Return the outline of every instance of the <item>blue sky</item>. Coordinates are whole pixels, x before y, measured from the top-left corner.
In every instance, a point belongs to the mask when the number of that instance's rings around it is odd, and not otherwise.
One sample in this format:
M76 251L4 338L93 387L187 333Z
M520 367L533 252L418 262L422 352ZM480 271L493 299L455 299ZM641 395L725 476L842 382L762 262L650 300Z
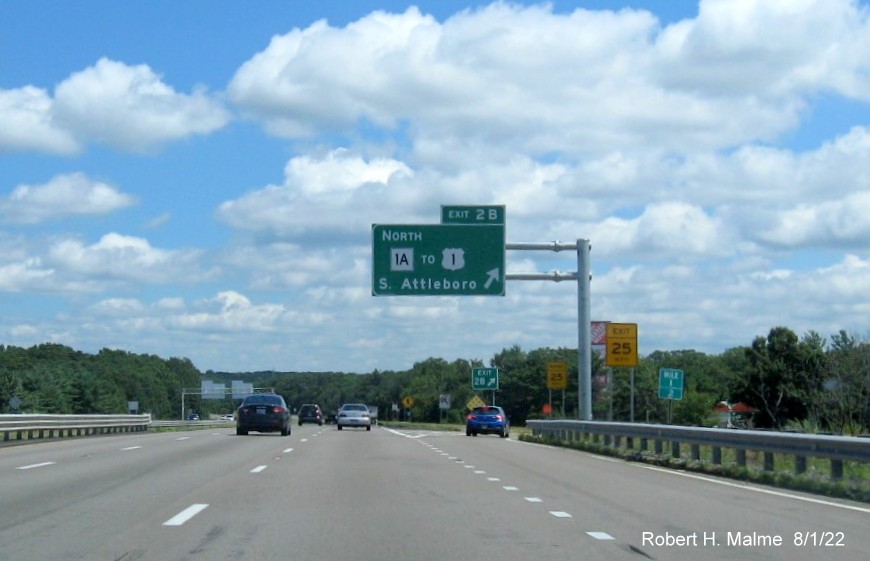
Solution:
M441 204L505 205L508 242L592 240L592 315L597 320L638 323L640 351L693 349L716 354L781 325L828 336L842 329L866 339L870 273L870 6L856 1L530 2L52 2L0 2L0 344L27 346L51 341L93 353L102 348L189 358L203 371L404 369L430 356L487 360L503 348L576 347L576 289L568 283L508 281L505 297L371 297L371 223L437 223ZM508 273L577 269L568 253L508 252Z

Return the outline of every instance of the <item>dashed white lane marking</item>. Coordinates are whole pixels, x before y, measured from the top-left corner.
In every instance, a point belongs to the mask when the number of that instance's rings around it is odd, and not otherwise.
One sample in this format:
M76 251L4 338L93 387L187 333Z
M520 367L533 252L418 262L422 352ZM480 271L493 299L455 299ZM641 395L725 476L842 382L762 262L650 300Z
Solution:
M267 468L267 465L260 465L250 470L250 473L259 473L263 471Z
M456 456L450 456L449 455L448 460L450 460L454 461L458 459Z
M463 468L470 469L474 469L475 467L476 466L465 464L467 465L463 465Z
M163 523L163 526L181 526L210 505L207 504L194 504Z
M484 474L487 473L483 470L475 470L474 473L477 474Z
M121 451L128 451L133 450L140 449L143 447L141 446L129 446L131 447L126 447L121 449Z
M282 453L290 453L295 449L291 448L288 448L284 450L283 449Z
M191 437L185 436L184 437L180 437L175 439L177 441L183 441L188 439Z
M542 501L543 500L537 497L525 497L525 500L531 503L541 503Z
M501 481L501 479L497 477L488 477L487 480L489 481L496 482Z
M28 465L18 467L15 469L22 470L27 470L56 464L56 462L43 462L41 463L40 463Z
M566 512L562 511L550 511L550 514L558 518L572 518L572 515Z
M518 491L519 489L518 487L512 486L503 486L503 489L507 491Z
M308 441L308 439L306 438L304 438L300 440L300 442L304 442L303 443Z
M596 539L601 540L615 540L614 537L605 532L595 531L586 532L586 534Z

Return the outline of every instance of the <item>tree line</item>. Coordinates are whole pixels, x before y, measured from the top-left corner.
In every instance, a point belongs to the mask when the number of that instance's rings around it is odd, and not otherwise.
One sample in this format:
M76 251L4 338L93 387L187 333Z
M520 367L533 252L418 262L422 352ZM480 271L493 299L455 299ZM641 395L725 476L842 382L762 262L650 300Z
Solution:
M202 379L228 384L235 379L279 392L296 411L304 403L318 403L327 413L345 402L356 401L378 406L381 418L402 418L430 422L463 422L468 402L477 394L484 402L504 406L514 424L521 425L528 419L552 416L574 418L577 414L577 349L547 348L526 351L515 345L494 355L486 365L480 360L429 358L404 371L374 371L370 373L267 371L239 373L200 371L186 358L163 358L104 348L93 356L58 344L43 344L28 348L0 346L0 412L10 413L13 395L18 398L20 412L83 414L127 412L129 401L137 401L141 412L151 413L156 419L180 419L182 388L199 388ZM870 343L840 330L828 340L813 331L800 337L787 327L775 327L765 336L757 336L749 346L731 348L717 356L692 350L657 351L640 358L634 373L634 419L639 422L713 426L719 421L713 406L721 402L746 404L753 412L751 422L754 427L854 434L870 431ZM593 353L592 376L593 415L596 420L628 421L631 414L631 370L608 368L601 357ZM686 375L683 400L671 401L658 398L659 369L682 369ZM210 400L188 394L184 408L204 416L231 412L238 404L238 399ZM471 389L471 368L485 366L499 368L499 391L476 392ZM568 364L569 383L566 391L547 389L547 365L554 360ZM451 409L441 410L441 396L450 395ZM407 397L412 399L411 407L403 407ZM544 413L548 403L553 411Z

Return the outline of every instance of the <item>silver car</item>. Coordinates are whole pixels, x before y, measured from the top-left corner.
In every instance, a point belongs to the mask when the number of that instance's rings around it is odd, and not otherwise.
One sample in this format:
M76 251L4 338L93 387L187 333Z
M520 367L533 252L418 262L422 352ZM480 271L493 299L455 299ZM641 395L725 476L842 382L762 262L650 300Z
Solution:
M337 427L339 431L346 427L364 427L370 432L372 424L370 413L367 405L359 403L348 403L341 406L336 417Z

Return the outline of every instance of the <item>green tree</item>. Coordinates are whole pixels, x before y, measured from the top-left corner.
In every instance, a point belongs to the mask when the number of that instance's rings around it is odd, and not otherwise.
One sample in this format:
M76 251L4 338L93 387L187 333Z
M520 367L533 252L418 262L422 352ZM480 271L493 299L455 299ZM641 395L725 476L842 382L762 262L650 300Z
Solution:
M747 353L748 369L735 380L732 394L735 398L759 409L756 424L763 427L773 427L781 430L787 421L807 419L808 411L806 399L821 388L823 356L822 342L814 334L810 334L800 341L795 333L786 327L776 327L771 329L767 337L756 337Z

